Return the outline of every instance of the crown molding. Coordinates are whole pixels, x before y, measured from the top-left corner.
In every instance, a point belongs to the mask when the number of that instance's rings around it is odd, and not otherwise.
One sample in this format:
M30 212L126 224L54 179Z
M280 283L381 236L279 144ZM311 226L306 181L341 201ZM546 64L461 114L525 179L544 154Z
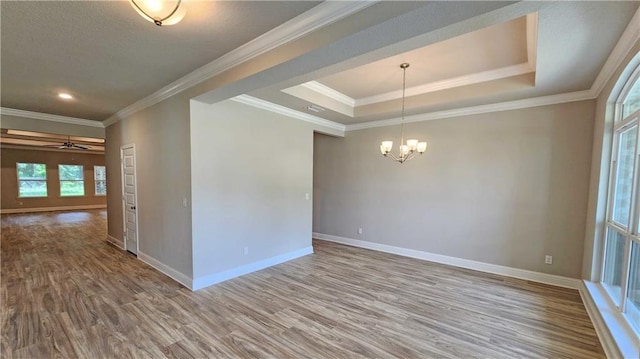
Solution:
M622 63L633 46L640 38L640 8L635 13L631 20L612 51L593 84L592 85L591 90L597 98L616 70Z
M533 71L528 62L515 65L474 73L412 87L406 89L406 96L408 97L463 86L485 82L529 73ZM386 93L354 100L356 106L368 105L402 98L402 90L397 90Z
M104 128L103 122L79 118L56 115L44 113L22 110L3 107L0 107L0 114L4 115L48 121L70 124L91 127Z
M443 119L462 116L527 108L532 107L549 105L586 100L593 99L594 97L592 92L588 90L547 96L504 102L463 108L426 113L405 117L403 122L401 118L395 118L384 120L360 123L356 124L346 125L346 131L362 130L363 129L397 125L401 123L409 123Z
M337 101L351 107L355 107L356 100L334 89L319 82L315 81L310 81L299 85L312 91L316 92L329 98Z
M342 124L298 111L260 99L246 95L240 95L230 99L243 104L262 109L296 119L343 132L345 131L346 126Z
M302 14L288 21L235 49L215 60L201 67L142 99L122 109L115 114L103 121L105 127L110 125L137 112L198 84L249 60L303 36L318 29L340 20L377 3L380 0L369 0L367 1L325 1Z

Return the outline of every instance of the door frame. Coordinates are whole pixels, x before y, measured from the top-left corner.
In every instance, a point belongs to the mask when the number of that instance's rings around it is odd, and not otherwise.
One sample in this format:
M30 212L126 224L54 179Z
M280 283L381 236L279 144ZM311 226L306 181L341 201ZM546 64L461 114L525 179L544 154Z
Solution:
M139 245L140 239L138 215L138 200L137 195L138 191L137 182L137 160L135 143L122 145L120 147L120 157L121 191L121 202L123 221L123 247L126 252L127 248L127 239L126 228L127 224L125 196L125 187L124 183L125 179L124 164L124 153L125 149L133 149L133 158L134 160L133 167L135 194L134 198L136 209L134 212L136 224L136 256L139 256Z

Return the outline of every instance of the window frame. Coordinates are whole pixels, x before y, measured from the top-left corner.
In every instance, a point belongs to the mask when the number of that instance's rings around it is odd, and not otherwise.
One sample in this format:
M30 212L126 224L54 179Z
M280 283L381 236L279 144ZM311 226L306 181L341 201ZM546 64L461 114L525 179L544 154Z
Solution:
M617 99L614 109L613 137L608 180L607 202L605 220L605 228L602 240L600 264L600 282L608 295L636 335L640 337L640 325L634 324L628 315L627 307L630 303L628 296L629 284L631 269L631 251L633 242L640 246L640 177L639 173L640 161L640 108L623 118L624 102L630 91L636 83L640 81L640 64L633 72L623 87ZM623 225L613 219L613 211L615 191L617 184L618 165L620 148L620 138L623 133L636 125L636 142L634 151L633 170L628 226ZM625 237L620 288L620 293L615 292L604 282L607 252L608 228L615 230Z
M106 177L106 165L94 165L94 176L93 174L94 180L94 196L98 196L102 197L107 195L107 191L106 186L107 182ZM105 178L106 179L102 180L97 179L96 173L97 173L95 169L99 167L104 168ZM104 184L105 192L104 194L98 193L98 188L97 186L99 182L103 182Z
M60 197L65 197L63 198L72 197L86 197L85 181L84 170L84 165L78 164L58 164L58 170L59 188L60 192L59 193ZM82 180L63 180L61 176L61 166L70 166L81 167ZM62 187L63 182L81 182L83 191L80 195L76 194L68 195L70 194L64 195Z
M16 170L17 188L18 193L17 194L17 198L21 199L32 198L49 198L48 184L47 163L23 162L16 162L16 167L15 165ZM21 180L18 166L21 164L26 164L43 165L45 168L45 175L44 180ZM46 194L43 196L21 196L20 185L21 182L44 182Z

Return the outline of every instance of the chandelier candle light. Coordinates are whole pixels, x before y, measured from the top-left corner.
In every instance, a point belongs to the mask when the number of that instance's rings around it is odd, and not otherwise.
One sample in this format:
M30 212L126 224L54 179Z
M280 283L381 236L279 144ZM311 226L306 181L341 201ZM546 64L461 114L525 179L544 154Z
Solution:
M408 139L405 146L404 141L404 124L405 102L406 80L406 70L409 66L409 63L404 63L399 66L403 69L403 81L402 102L401 125L401 140L399 148L399 154L395 155L391 153L393 145L393 141L381 141L380 150L383 156L394 160L402 164L403 163L413 158L417 154L421 154L425 152L427 147L427 142L421 142L415 139Z
M156 24L157 26L170 25L176 24L182 20L186 13L184 6L181 7L182 0L173 1L159 0L130 0L131 6L145 19ZM175 5L171 5L171 3L175 3Z

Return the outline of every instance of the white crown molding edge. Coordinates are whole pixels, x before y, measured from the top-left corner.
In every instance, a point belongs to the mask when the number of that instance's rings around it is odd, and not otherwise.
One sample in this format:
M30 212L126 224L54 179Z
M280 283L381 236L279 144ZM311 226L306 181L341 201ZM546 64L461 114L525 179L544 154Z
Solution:
M336 130L340 131L344 133L346 126L342 124L328 120L315 116L298 111L257 98L247 95L240 95L230 99L230 100L247 105L283 115L289 117Z
M541 106L572 102L593 99L593 93L589 90L575 92L545 96L511 101L456 109L432 112L405 117L404 122L401 118L397 118L346 125L346 131L351 131L388 126L397 125L403 122L410 123L464 116L486 113L513 110Z
M192 279L186 275L165 264L151 256L139 251L138 252L138 259L179 283L189 289L192 289Z
M475 84L529 73L533 71L529 63L523 63L490 70L465 75L412 87L406 89L406 97L421 95L427 93L449 89L457 87ZM394 90L394 91L367 97L355 99L355 107L378 103L402 98L402 90Z
M314 253L312 245L304 248L268 258L244 265L220 272L207 275L198 278L194 278L193 283L192 290L197 290L231 279L257 271L273 266Z
M46 212L57 211L72 211L83 210L104 209L108 206L104 205L88 205L66 206L47 207L27 208L4 209L0 209L0 214L7 214L30 213Z
M634 15L610 54L596 79L592 85L591 90L594 94L594 97L598 97L605 86L617 69L622 63L636 41L640 40L640 7Z
M313 232L313 238L357 247L414 258L447 265L516 278L573 289L578 289L581 280L560 276L493 264L454 257L416 250L371 242L349 238Z
M302 14L288 21L235 49L215 60L199 68L144 98L122 109L115 114L103 121L104 128L141 110L146 108L213 77L240 64L325 26L340 20L377 3L380 0L368 0L366 1L325 1Z
M51 114L15 109L4 107L0 107L0 114L10 116L56 122L77 125L100 128L104 128L103 122L98 121L94 121L86 119L56 115Z
M339 102L351 107L355 107L356 100L334 89L319 82L315 81L311 81L298 85L313 91Z

